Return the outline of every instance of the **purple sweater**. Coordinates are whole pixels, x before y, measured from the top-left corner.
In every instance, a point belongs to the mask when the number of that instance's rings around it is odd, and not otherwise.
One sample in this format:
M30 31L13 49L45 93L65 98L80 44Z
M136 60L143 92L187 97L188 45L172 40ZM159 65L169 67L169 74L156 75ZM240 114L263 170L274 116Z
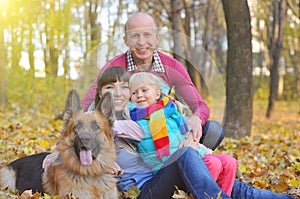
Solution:
M193 114L198 116L202 121L202 125L204 125L208 119L210 112L208 107L192 82L188 73L185 68L180 62L173 58L169 56L158 51L158 54L165 69L164 73L157 72L153 72L151 68L149 72L153 73L161 77L170 87L170 88L174 86L178 92L190 108L192 110ZM113 66L119 66L123 67L127 69L126 57L126 53L117 56L106 63L100 70L98 76L106 69ZM97 88L97 79L96 79L86 93L82 100L82 104L85 111L87 110L90 105L94 100Z

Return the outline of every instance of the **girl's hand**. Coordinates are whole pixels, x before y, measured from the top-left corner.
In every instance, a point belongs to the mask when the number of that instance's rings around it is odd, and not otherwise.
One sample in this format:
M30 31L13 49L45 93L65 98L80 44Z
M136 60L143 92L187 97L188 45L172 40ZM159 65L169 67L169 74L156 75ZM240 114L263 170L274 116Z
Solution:
M191 147L195 149L196 151L198 148L198 142L194 141L193 136L194 135L190 132L189 131L186 135L186 139L181 142L179 146L179 148L186 147Z

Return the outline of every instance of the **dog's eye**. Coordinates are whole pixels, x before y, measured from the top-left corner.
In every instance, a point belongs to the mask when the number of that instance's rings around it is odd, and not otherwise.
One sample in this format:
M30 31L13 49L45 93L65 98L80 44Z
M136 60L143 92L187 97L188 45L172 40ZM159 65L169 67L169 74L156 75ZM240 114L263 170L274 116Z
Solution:
M77 133L78 133L80 129L81 129L83 125L82 121L77 122L74 126L74 132Z
M93 120L95 121L92 121L91 125L92 129L96 131L100 131L101 130L101 126L99 125L97 121Z

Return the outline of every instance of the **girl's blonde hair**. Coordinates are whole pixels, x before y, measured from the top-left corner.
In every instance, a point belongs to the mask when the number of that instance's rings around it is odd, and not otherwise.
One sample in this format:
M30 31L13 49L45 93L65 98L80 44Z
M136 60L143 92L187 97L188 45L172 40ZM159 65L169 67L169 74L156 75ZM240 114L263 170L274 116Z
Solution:
M163 92L161 93L167 94L169 94L165 92L168 92L169 88L169 86L165 83L163 79L156 75L148 72L139 72L131 75L129 81L129 87L131 91L134 90L138 89L138 88L143 86L147 84L151 84L155 89L160 90Z

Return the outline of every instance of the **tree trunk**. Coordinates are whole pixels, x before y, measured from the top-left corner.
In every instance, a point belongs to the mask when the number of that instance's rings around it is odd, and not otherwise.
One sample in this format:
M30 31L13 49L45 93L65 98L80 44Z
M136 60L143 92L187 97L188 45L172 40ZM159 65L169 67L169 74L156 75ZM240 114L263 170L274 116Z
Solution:
M47 74L48 77L48 75L53 77L57 77L58 68L58 64L59 50L55 47L54 30L50 29L49 32L50 32L49 47L48 45L49 51L49 61L48 70L45 71L49 72Z
M117 33L117 28L121 26L120 23L122 16L122 10L124 9L122 4L122 0L119 0L118 3L117 11L117 15L115 21L112 26L111 31L110 33L109 31L108 42L107 40L108 47L108 51L106 56L106 60L108 60L112 57L117 54L117 50L120 50L116 48L116 45L114 45L116 33Z
M11 52L12 56L11 61L12 59L11 67L14 69L19 68L19 65L21 58L22 42L18 41L18 31L19 31L13 24L11 29L12 31L12 36L11 45L12 49Z
M206 10L204 20L205 18L205 27L203 35L203 46L204 50L210 54L211 54L211 49L209 49L209 44L213 38L212 39L213 20L216 14L215 12L216 8L215 7L217 3L215 0L211 0L207 2L207 8ZM208 68L204 67L203 68L202 72L201 70L201 75L204 76L205 79L208 79L209 72ZM203 65L204 65L209 62L206 60L208 59L203 59L202 64ZM209 66L209 68L212 68L212 66Z
M34 56L34 52L35 48L34 50L33 37L33 29L31 24L29 24L29 38L28 49L29 63L30 67L29 72L30 72L30 76L34 78L35 72Z
M101 24L97 22L99 10L103 6L98 4L103 3L100 1L87 0L88 4L85 5L85 10L86 8L85 15L85 29L86 36L85 34L86 42L86 53L84 56L86 61L84 64L83 70L80 73L84 74L80 76L80 80L79 89L83 90L89 87L93 82L97 76L99 68L98 59L98 46L101 41Z
M295 63L293 68L294 68L296 78L295 79L295 88L296 96L299 100L300 98L300 72L297 66L296 67L296 63Z
M62 32L63 36L63 43L62 41L65 51L65 53L63 59L64 77L68 79L72 78L71 77L70 64L70 45L69 47L70 39L70 32L69 28L71 23L71 13L70 2L66 2L64 5L63 9L65 14L66 14L65 22L63 23L65 28L64 27Z
M183 2L185 13L185 17L184 28L186 36L185 46L186 62L187 70L190 75L192 81L196 87L199 92L200 92L201 88L201 79L200 74L202 75L200 68L192 64L197 63L194 61L197 49L193 49L193 48L197 48L199 46L192 47L191 30L191 20L190 1L188 0L184 0L181 2ZM196 58L199 59L199 57Z
M6 71L7 59L6 54L6 50L4 44L4 38L3 29L0 24L0 83L0 108L5 108L5 104L7 100L6 89L7 78Z
M85 70L85 75L87 79L87 85L91 85L95 78L95 73L98 69L98 46L100 42L101 38L100 24L97 22L98 14L97 10L98 8L98 1L89 0L90 3L88 9L88 14L89 20L88 18L90 29L90 52L89 63L90 63Z
M180 21L179 8L180 0L171 0L171 15L172 33L174 45L173 48L173 57L182 63L184 63L184 60L182 59L183 55L183 44L181 36L181 25Z
M251 37L252 39L249 8L246 0L222 0L227 28L228 47L227 58L226 95L226 111L224 128L227 136L235 138L241 138L250 135L251 130L253 106L252 105L253 96L252 61L252 52Z
M271 56L271 61L270 78L270 87L269 100L268 107L266 115L267 119L271 117L271 113L274 107L275 100L277 99L278 95L279 70L279 64L281 56L282 45L284 30L285 20L286 8L285 1L283 0L274 0L273 2L274 10L273 19L272 34L270 50Z
M46 76L53 77L57 77L58 67L58 65L59 51L57 46L59 45L58 40L59 37L56 32L57 31L53 26L49 20L48 25L46 22L45 29L47 41L46 46L46 51L44 51L44 53L46 52L47 54L45 64L47 63L47 65L45 65L45 68ZM54 2L51 2L51 7L50 5L51 11L50 13L53 14L55 13L55 9Z
M39 38L41 45L43 53L43 59L45 67L45 71L47 71L48 61L47 45L48 43L47 34L48 36L47 27L47 23L45 23L45 25L44 29L40 30L39 31ZM45 43L43 40L45 39ZM42 35L44 34L44 36ZM42 37L46 37L44 38Z

